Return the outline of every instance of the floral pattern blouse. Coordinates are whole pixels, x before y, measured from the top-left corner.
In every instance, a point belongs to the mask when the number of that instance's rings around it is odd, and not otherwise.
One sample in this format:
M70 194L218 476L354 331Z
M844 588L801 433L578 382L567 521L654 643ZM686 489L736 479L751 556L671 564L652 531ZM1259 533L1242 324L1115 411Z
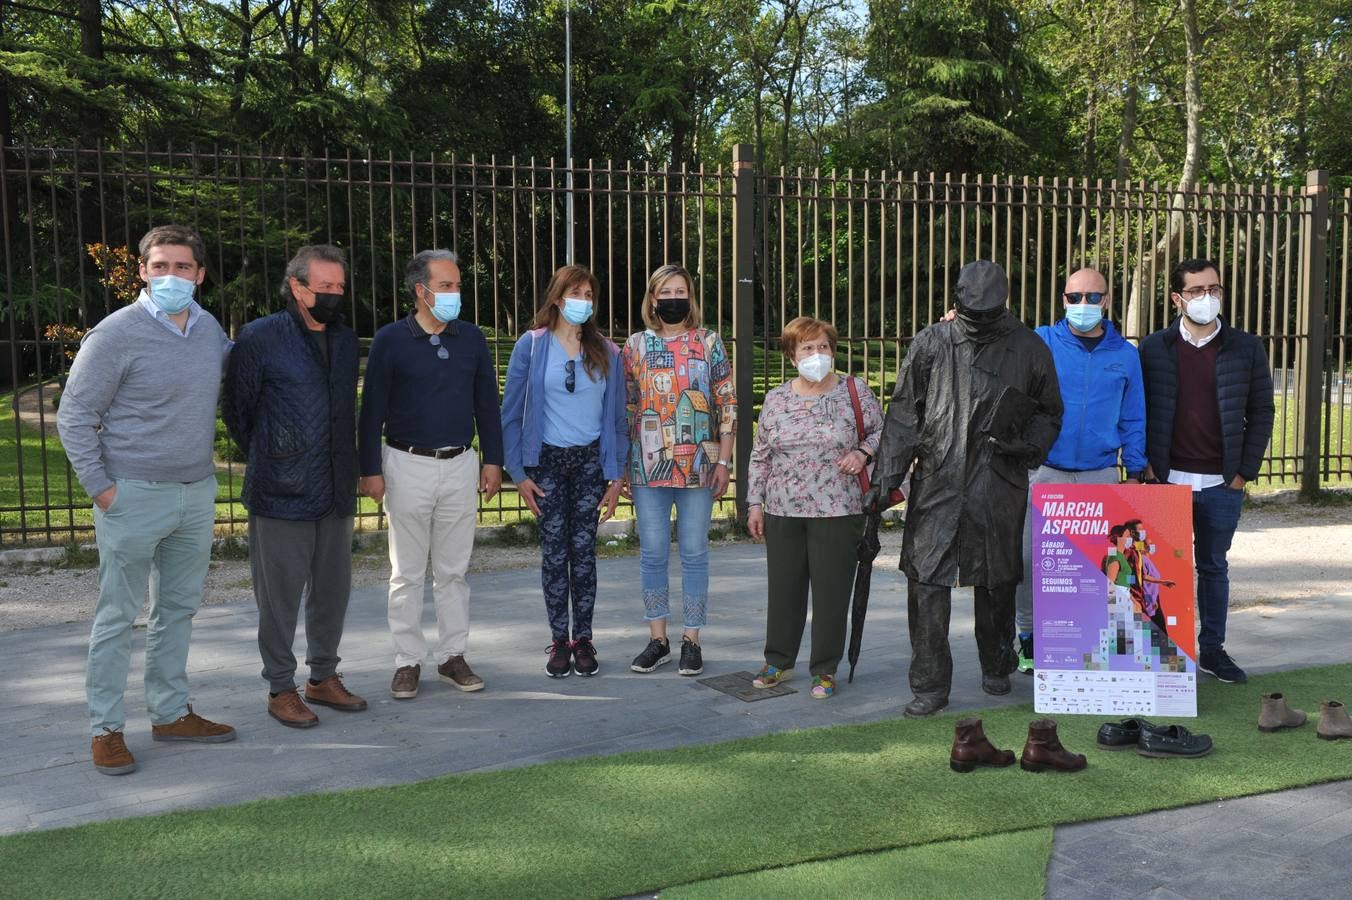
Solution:
M791 381L771 390L766 396L758 422L748 473L748 504L761 503L765 514L789 517L819 518L861 514L863 499L857 475L839 472L836 461L847 452L860 447L875 456L884 422L880 402L864 382L855 377L864 425L864 440L860 440L846 380L850 376L840 375L834 388L821 396L804 396L794 393Z
M625 375L630 443L628 474L630 485L657 487L706 487L719 458L721 435L734 433L737 410L732 368L719 334L696 328L666 339L649 330L630 335L622 351L622 364Z

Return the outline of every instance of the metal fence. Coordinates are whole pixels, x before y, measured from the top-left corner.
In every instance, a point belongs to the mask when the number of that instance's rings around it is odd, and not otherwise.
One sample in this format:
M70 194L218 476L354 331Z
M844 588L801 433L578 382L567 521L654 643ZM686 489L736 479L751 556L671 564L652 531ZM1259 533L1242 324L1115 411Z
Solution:
M791 368L776 350L782 323L802 312L833 320L842 333L841 362L888 395L912 335L948 309L957 268L973 258L994 258L1011 273L1012 306L1030 326L1055 319L1066 272L1086 263L1106 272L1114 295L1113 315L1135 337L1168 322L1165 276L1176 259L1200 254L1220 260L1229 320L1262 336L1276 369L1292 370L1295 381L1278 394L1278 423L1262 480L1297 484L1305 475L1331 482L1352 476L1349 398L1332 387L1348 369L1350 192L1329 198L1326 178L1306 189L1218 185L1180 195L1169 186L1038 179L754 171L747 148L738 146L730 168L671 171L610 163L573 167L575 257L599 275L596 316L617 340L642 327L639 305L649 272L666 261L682 261L694 275L705 322L723 332L736 368L740 409L738 471L743 470L760 397ZM92 527L88 500L73 478L56 437L54 404L80 332L126 301L110 249L132 247L151 225L174 221L195 226L207 240L210 262L202 302L230 329L277 309L284 263L300 244L330 241L351 254L349 318L366 344L378 327L406 313L411 303L400 282L403 265L416 249L453 246L463 256L464 316L486 330L500 371L567 245L567 167L532 160L286 156L221 149L118 150L19 146L0 152L0 211L4 240L0 373L9 396L0 421L0 545L75 540ZM242 465L221 431L218 520L224 530L241 527ZM483 521L512 521L522 509L510 488L480 509ZM380 527L381 510L363 500L359 527Z

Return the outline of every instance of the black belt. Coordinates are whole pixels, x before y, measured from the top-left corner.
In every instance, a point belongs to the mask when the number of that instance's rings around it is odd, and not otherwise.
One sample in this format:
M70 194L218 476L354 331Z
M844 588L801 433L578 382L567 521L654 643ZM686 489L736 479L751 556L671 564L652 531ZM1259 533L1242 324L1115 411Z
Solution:
M384 442L391 448L419 456L442 460L455 458L470 448L464 446L444 449L435 449L415 447L404 442L387 437Z

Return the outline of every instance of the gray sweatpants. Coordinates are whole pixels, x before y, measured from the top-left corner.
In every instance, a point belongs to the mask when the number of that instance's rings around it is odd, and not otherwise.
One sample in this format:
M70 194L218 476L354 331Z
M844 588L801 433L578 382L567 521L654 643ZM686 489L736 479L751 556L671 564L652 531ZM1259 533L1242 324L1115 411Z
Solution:
M259 613L258 644L263 663L262 675L273 694L295 688L296 659L292 649L302 600L306 608L307 663L310 678L319 681L334 674L340 661L338 654L351 587L353 517L328 516L314 521L289 521L250 514L248 522L249 551L254 590Z
M1062 470L1043 465L1029 473L1030 490L1023 531L1022 550L1023 576L1015 591L1015 617L1016 631L1021 634L1033 632L1033 619L1031 589L1032 519L1031 489L1034 484L1116 484L1120 482L1118 467L1076 472Z

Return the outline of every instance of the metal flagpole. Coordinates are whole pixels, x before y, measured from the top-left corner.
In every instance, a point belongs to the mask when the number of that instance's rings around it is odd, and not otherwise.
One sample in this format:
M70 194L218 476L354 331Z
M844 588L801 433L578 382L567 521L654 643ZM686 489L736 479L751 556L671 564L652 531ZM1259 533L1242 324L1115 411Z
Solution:
M572 131L571 70L571 0L565 0L565 153L567 170L566 177L567 189L565 211L567 233L566 242L566 263L570 265L574 263L574 209Z

